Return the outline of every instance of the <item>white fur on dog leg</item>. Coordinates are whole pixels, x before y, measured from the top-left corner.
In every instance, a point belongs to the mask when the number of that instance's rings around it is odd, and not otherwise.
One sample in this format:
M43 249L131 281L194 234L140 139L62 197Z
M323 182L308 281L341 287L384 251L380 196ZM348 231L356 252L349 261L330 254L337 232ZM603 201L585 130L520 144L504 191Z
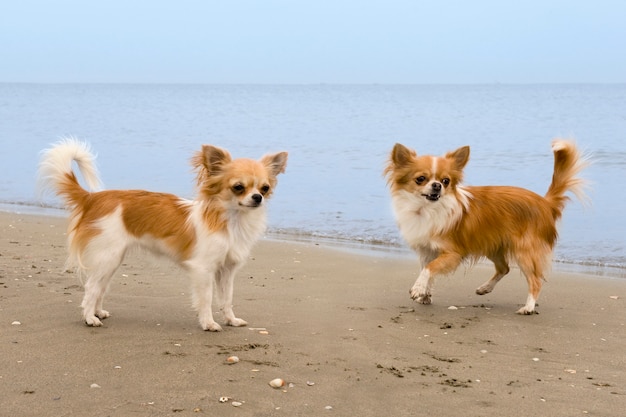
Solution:
M527 306L525 306L521 308L515 313L522 315L531 315L536 313L536 311L534 309L534 307L531 311Z
M214 332L218 332L222 331L222 327L217 323L214 321L200 321L200 324L203 330L208 331Z
M102 326L102 322L94 315L94 316L85 317L85 321L88 326L94 327L98 327Z
M517 314L526 315L530 315L535 313L535 309L536 301L533 296L529 294L525 306L521 308L517 311Z
M238 327L247 326L248 324L245 320L238 318L235 317L231 319L228 319L227 323L229 326Z
M234 327L239 327L246 326L248 323L244 320L236 317L233 311L232 306L230 307L225 307L224 306L223 311L227 325Z
M431 304L432 300L431 299L431 295L427 294L417 297L416 301L420 304L427 305Z
M414 284L410 291L411 298L422 304L431 304L431 292L429 286L430 277L430 273L428 269L423 269Z
M105 319L109 317L110 317L110 313L106 310L98 310L100 311L96 311L95 316L101 319Z

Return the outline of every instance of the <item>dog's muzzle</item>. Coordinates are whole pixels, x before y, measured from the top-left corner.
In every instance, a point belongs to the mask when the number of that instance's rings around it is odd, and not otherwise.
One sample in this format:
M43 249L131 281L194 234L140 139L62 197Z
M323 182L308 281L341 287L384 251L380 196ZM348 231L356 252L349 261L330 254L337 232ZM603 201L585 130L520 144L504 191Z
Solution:
M442 184L438 182L434 182L431 186L431 193L426 194L422 194L427 200L432 201L438 201L441 196Z
M251 197L251 202L249 206L250 207L256 207L260 206L263 200L263 196L260 194L253 194Z

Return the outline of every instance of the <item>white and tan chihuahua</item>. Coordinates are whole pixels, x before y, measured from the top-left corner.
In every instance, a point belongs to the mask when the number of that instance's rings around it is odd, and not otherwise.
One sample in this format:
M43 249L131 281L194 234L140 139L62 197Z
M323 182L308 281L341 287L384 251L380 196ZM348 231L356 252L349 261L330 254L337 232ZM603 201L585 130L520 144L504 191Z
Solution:
M90 188L96 189L100 183L94 162L94 157L87 144L73 139L65 139L43 153L39 168L40 178L44 185L62 197L71 213L68 231L69 257L67 266L77 268L84 280L85 292L82 304L84 321L90 326L102 326L101 320L110 316L109 312L103 309L103 300L113 274L118 269L127 251L134 247L140 247L173 260L188 272L191 279L193 307L197 310L201 328L210 331L222 331L221 326L214 320L212 311L213 289L215 285L217 298L221 303L226 324L232 326L246 326L246 321L236 317L232 308L234 277L247 258L253 245L266 230L266 213L265 200L270 197L277 183L277 175L285 171L288 153L284 152L263 156L259 161L248 159L233 159L226 150L205 144L190 160L197 173L197 197L193 200L186 200L171 194L134 190L110 190L90 192L81 187L72 169L72 162L76 163Z

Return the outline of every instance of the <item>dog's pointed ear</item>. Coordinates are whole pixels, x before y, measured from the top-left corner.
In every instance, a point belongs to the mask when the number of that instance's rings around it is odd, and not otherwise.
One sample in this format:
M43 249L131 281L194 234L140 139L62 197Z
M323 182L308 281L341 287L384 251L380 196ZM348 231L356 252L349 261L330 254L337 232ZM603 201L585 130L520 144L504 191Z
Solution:
M414 150L410 149L399 143L396 143L393 148L391 153L390 160L393 165L397 168L405 167L411 160L417 156L416 152Z
M445 157L454 161L455 166L458 170L462 170L465 166L469 160L470 152L470 146L463 146L454 151L447 153Z
M287 164L288 152L280 152L275 154L267 155L261 158L260 162L264 165L273 176L276 176L281 173L284 173Z
M206 170L207 175L211 176L222 172L225 165L233 160L232 159L228 151L218 147L210 145L203 145L201 151L197 152L192 159L192 165L197 168L202 168Z

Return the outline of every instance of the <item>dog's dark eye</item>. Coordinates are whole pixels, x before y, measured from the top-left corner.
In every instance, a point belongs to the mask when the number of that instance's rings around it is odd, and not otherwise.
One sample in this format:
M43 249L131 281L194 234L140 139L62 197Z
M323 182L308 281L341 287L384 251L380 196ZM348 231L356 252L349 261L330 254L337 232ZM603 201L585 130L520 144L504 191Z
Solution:
M443 178L441 182L442 182L443 185L447 187L450 183L450 179L448 178Z
M233 192L236 194L241 194L245 189L245 188L242 184L238 183L233 186L232 187Z
M262 194L266 194L270 189L270 186L268 185L263 185L260 190Z
M416 178L415 181L418 185L420 185L426 181L426 177L424 176L420 176Z

